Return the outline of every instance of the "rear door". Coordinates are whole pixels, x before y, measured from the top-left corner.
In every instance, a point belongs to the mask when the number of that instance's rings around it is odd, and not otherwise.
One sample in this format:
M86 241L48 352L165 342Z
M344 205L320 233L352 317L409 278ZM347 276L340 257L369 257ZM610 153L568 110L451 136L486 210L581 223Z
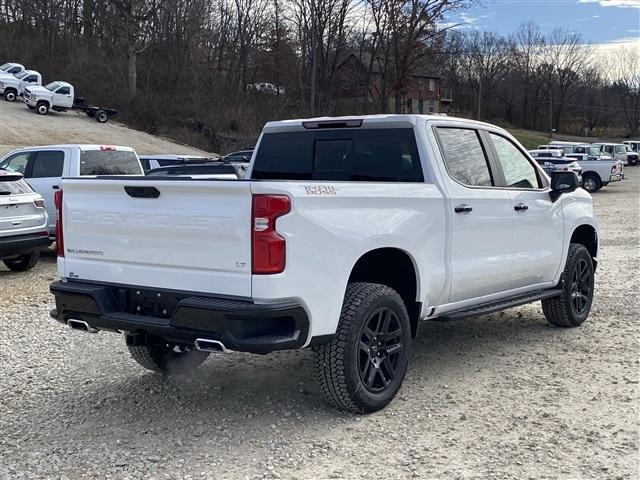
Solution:
M551 202L547 181L536 168L525 152L508 137L494 132L486 132L485 136L488 146L488 150L495 160L497 184L505 188L510 200L510 207L514 216L510 277L513 288L527 287L553 281L561 263L563 248L563 224L562 201Z
M451 212L451 265L452 275L450 295L450 303L457 302L506 291L511 288L510 272L513 266L510 259L513 213L509 194L505 189L497 188L490 167L489 158L482 144L479 131L472 128L436 127L436 133L444 159L446 170L444 176L449 196L449 208Z
M53 232L56 217L55 212L55 208L53 199L54 193L59 187L61 179L65 174L65 158L69 156L65 154L65 150L39 150L34 152L30 159L25 175L27 181L35 191L37 191L44 199L46 209L49 216L49 230Z
M120 284L145 286L183 291L202 292L244 297L251 297L251 195L250 182L193 180L125 177L105 177L97 179L63 179L63 218L65 253L64 277Z

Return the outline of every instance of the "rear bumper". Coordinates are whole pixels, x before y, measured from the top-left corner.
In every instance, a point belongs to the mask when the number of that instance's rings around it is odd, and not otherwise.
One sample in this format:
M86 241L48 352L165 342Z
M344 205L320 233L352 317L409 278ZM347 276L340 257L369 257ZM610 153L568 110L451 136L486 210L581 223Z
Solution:
M47 232L45 231L35 233L11 236L7 237L0 237L0 259L28 253L48 247L51 243Z
M50 289L56 299L56 308L51 311L51 317L65 324L69 319L83 320L92 328L148 335L181 344L193 344L197 338L221 341L227 349L256 353L266 353L277 350L301 348L306 342L309 330L309 320L306 311L300 304L290 301L268 304L256 304L250 299L233 299L202 296L193 293L133 287L124 285L106 285L90 283L56 281L51 284Z

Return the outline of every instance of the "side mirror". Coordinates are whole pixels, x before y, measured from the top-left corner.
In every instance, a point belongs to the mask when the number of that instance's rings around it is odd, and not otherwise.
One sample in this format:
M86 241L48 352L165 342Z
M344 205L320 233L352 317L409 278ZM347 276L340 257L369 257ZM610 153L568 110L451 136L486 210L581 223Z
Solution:
M562 194L571 192L576 190L580 185L579 179L577 173L573 171L561 171L552 173L551 178L551 199L554 203Z

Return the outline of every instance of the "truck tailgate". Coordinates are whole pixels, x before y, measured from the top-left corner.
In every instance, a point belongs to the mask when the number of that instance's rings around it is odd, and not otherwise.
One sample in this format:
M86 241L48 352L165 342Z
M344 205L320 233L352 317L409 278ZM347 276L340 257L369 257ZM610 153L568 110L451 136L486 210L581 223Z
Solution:
M251 201L250 183L241 181L136 179L66 179L62 181L63 199L63 223L65 258L60 260L62 276L75 279L246 297L251 297Z

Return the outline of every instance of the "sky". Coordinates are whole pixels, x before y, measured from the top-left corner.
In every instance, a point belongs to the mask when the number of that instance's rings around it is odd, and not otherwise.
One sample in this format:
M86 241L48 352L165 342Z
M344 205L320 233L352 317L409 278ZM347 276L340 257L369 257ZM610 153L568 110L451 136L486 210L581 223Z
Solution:
M640 0L480 0L479 3L447 20L462 24L459 28L470 28L490 30L505 35L512 33L523 23L530 21L537 23L544 34L558 27L565 30L579 32L586 43L597 44L628 43L632 42L640 45Z

